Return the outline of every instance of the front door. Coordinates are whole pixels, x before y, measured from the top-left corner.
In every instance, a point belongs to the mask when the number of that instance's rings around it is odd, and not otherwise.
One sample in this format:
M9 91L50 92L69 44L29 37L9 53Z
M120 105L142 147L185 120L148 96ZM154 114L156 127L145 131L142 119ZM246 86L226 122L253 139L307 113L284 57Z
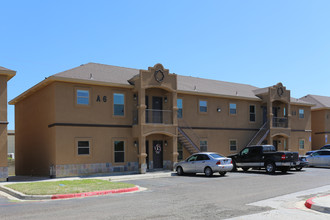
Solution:
M146 141L146 146L145 144L146 148L146 152L147 156L146 157L147 169L149 169L149 141Z
M153 123L161 123L163 122L162 113L163 105L162 101L162 97L152 97L152 103L153 113L152 115L153 119Z
M163 168L163 141L153 141L153 168L155 169L159 168Z
M277 140L273 140L273 145L275 148L277 152L278 149L278 141Z

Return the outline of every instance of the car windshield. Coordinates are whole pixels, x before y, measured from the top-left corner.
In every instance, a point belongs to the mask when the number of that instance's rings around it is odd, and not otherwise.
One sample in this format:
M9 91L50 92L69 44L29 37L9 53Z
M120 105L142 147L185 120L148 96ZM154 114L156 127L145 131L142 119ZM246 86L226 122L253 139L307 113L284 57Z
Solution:
M225 157L219 154L211 154L209 155L216 159L218 158L222 158Z

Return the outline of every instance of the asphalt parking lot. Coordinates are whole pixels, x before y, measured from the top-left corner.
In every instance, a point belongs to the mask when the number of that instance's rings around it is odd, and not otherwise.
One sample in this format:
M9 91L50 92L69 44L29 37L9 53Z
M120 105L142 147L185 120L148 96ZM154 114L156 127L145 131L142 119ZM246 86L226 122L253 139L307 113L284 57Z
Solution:
M274 175L268 175L263 171L254 171L229 173L224 177L218 175L208 178L203 175L175 176L165 178L145 179L126 181L140 186L147 189L140 192L123 194L56 201L15 202L0 195L0 211L6 219L71 219L75 218L94 219L195 219L222 219L242 217L248 215L268 212L275 209L268 205L250 205L257 202L286 195L304 191L309 193L299 197L302 201L306 198L313 196L313 192L305 191L330 185L330 179L329 177L330 169L314 168L307 168L299 172L293 171L286 174L278 173Z

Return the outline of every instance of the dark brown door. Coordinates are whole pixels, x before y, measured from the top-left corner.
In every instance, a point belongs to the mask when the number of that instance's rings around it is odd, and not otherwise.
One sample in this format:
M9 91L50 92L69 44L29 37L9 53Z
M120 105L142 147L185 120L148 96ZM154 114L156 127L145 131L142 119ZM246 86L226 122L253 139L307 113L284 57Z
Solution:
M153 168L155 169L159 168L163 168L163 142L161 141L153 141Z
M162 97L152 97L153 113L152 115L153 119L153 123L161 123L163 122L162 113L163 106L161 105L163 104L162 101Z
M146 146L145 144L146 148L146 150L147 158L146 156L147 169L149 169L149 141L146 141Z

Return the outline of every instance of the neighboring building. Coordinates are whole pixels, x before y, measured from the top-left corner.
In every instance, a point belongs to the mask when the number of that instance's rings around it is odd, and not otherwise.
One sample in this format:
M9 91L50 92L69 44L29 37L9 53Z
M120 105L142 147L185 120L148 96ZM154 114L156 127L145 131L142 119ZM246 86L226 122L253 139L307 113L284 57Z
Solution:
M8 136L7 140L8 146L8 158L15 159L15 130L8 130Z
M7 179L8 175L8 166L7 159L8 161L7 148L7 123L8 125L7 116L7 83L11 78L15 76L16 72L0 66L0 181L4 181Z
M330 97L325 96L313 95L308 95L299 99L302 100L315 104L312 108L312 148L313 150L317 150L319 149L326 144L330 144L330 139L329 141L330 135Z
M215 151L225 155L235 153L247 145L265 143L273 144L280 150L298 151L301 155L311 149L311 104L290 97L290 92L281 83L261 89L253 86L171 74L160 64L141 70L93 63L89 63L48 77L10 102L15 106L16 175L40 175L73 176L77 175L128 171L144 173L153 169L172 169L174 162L198 151Z

